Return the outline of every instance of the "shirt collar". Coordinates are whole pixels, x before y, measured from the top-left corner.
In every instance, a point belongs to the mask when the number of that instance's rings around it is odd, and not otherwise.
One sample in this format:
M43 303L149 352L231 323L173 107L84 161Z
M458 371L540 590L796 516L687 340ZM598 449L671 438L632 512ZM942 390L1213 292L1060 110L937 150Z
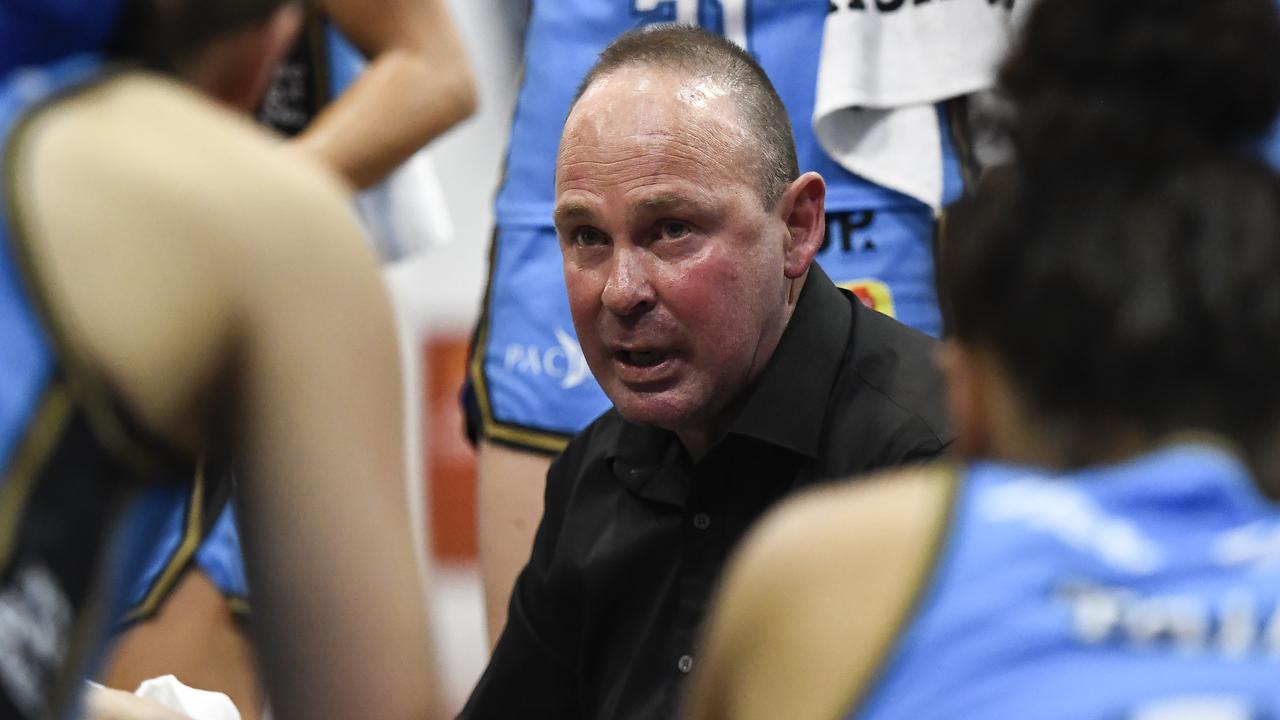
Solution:
M683 506L688 491L687 482L683 473L673 471L679 464L678 459L686 453L673 432L655 427L637 425L624 420L614 442L606 454L606 460L615 476L634 493L638 496L677 506Z
M852 310L849 301L816 263L811 266L792 316L772 356L760 375L738 400L729 427L730 433L753 437L810 457L817 457L827 402L835 382L850 335Z

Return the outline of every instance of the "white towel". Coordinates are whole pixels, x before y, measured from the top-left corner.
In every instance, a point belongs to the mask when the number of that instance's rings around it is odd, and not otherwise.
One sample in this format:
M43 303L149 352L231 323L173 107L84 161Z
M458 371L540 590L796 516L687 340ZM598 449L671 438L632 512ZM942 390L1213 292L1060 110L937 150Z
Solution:
M195 720L242 720L239 712L228 696L222 693L191 688L182 683L172 674L143 681L134 694L154 701L170 709L184 714Z
M442 187L432 162L425 150L419 150L382 181L356 196L356 205L363 224L383 263L395 262L415 253L445 245L452 241L454 228Z
M827 153L848 170L871 181L915 197L938 211L941 207L943 192L942 128L933 103L991 87L998 63L1006 50L1013 27L1026 11L1028 0L850 0L833 0L836 9L828 14L825 26L813 121L817 138Z

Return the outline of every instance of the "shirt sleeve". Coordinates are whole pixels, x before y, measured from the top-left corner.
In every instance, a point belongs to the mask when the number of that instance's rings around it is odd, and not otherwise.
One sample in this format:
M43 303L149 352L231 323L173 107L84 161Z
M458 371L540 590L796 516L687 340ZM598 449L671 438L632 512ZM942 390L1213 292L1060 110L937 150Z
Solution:
M518 577L509 604L507 622L488 665L460 715L458 720L487 720L493 718L551 718L571 720L580 716L577 694L576 668L571 649L575 646L572 626L564 621L572 615L573 593L565 591L563 576L557 577L553 561L574 476L573 463L561 455L552 465L548 473L543 516L536 533L530 559Z

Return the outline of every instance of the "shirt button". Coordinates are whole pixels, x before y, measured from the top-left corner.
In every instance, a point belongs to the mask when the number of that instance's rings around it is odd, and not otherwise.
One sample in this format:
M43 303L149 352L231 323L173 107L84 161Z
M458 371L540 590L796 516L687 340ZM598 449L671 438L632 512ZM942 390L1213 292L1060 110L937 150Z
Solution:
M711 519L707 513L699 512L693 518L693 524L696 529L701 530L706 530L710 527Z
M677 667L680 672L686 674L692 670L693 664L693 658L689 655L686 654L681 656L678 661Z

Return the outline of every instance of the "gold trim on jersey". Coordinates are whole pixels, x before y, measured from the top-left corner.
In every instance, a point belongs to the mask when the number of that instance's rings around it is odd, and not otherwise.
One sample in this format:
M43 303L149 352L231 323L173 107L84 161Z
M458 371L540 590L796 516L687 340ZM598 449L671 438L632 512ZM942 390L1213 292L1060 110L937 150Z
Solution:
M146 596L126 614L122 621L126 624L146 619L154 615L174 587L204 538L204 505L206 464L202 456L197 464L182 536L178 546L155 581L148 590Z
M0 486L0 569L9 567L25 509L38 476L66 433L67 426L73 415L74 406L68 390L55 380L46 388L26 433L13 454ZM105 594L109 584L103 582L103 575L111 570L111 563L100 558L95 573L96 579L72 625L72 635L67 647L66 657L54 682L55 691L48 697L62 700L63 705L75 702L78 694L70 691L81 682L80 671L106 611ZM51 708L49 717L63 717L69 707L56 706ZM117 506L106 509L113 514L120 512ZM104 547L97 550L100 554L106 551Z
M226 599L229 610L234 615L247 616L251 614L251 605L247 597L239 596L228 596Z
M71 415L72 403L65 389L56 383L46 389L25 435L4 472L3 484L0 488L0 568L8 568L22 517L36 479L52 451L56 448Z
M570 438L566 435L503 423L494 417L485 379L484 366L491 314L491 304L499 233L495 228L490 247L489 272L482 313L468 365L468 372L474 387L481 416L481 437L545 453L558 454L567 446Z
M849 709L840 717L857 717L884 673L900 641L920 610L934 582L950 536L956 513L956 504L964 468L957 463L945 461L932 466L941 472L944 487L943 510L933 522L930 546L923 560L915 570L916 575L912 584L914 588L892 621L884 624L884 633L875 644L875 662L865 676L855 679L851 690L847 695L851 700L844 706Z

